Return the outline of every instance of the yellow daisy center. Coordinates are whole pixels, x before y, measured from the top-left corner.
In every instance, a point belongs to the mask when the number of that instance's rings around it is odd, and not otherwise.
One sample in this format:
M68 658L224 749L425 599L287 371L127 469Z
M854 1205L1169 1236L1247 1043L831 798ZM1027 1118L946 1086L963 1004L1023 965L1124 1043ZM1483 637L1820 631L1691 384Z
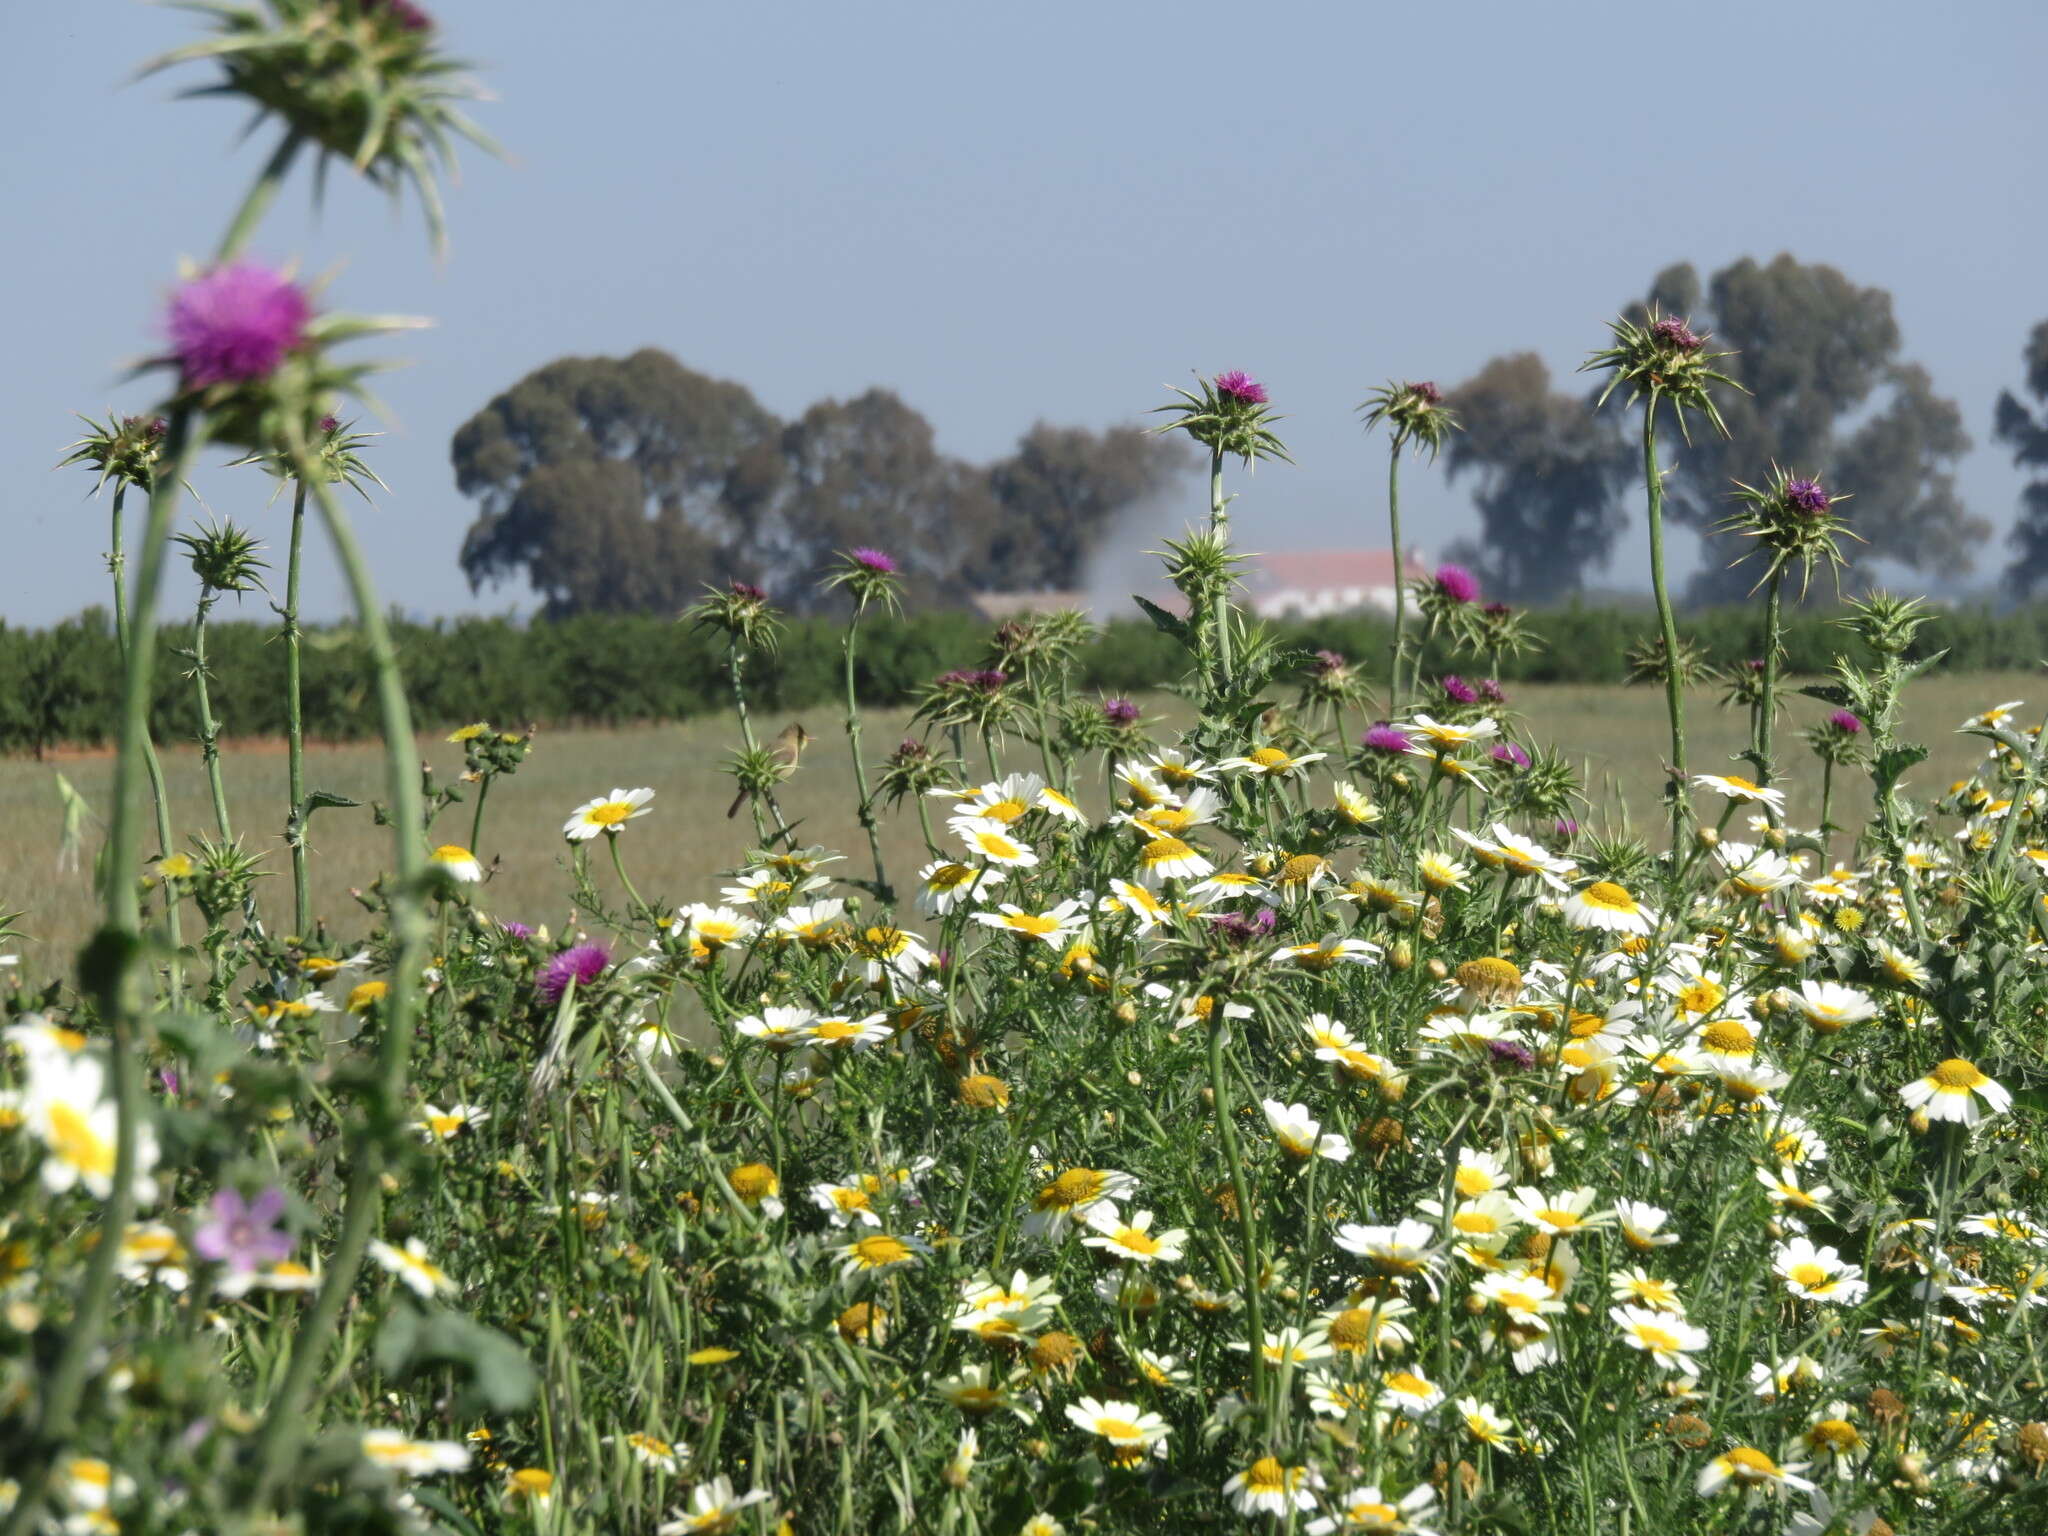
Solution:
M583 815L586 824L602 827L616 826L632 816L635 807L628 801L607 801L593 807Z
M1972 1062L1959 1058L1951 1058L1939 1064L1928 1076L1940 1091L1952 1094L1967 1093L1989 1080Z
M1635 899L1621 885L1608 881L1599 881L1587 887L1580 893L1581 899L1585 904L1605 910L1626 914L1634 914L1637 910Z

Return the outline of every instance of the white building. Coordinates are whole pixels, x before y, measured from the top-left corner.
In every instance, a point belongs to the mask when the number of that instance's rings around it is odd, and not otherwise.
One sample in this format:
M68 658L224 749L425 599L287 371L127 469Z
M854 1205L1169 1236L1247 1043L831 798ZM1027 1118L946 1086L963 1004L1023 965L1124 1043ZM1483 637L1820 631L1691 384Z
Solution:
M1274 553L1257 555L1242 569L1247 604L1262 618L1317 618L1332 614L1370 610L1391 614L1394 610L1396 577L1392 550L1383 548ZM1414 550L1406 551L1406 578L1411 580L1428 575L1428 569Z

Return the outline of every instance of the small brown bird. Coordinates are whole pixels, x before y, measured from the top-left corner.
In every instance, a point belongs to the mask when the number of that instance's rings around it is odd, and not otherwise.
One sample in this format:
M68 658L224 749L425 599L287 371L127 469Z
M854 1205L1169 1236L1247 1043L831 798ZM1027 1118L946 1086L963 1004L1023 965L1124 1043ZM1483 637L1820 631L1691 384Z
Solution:
M814 737L799 723L792 723L782 732L768 751L768 756L776 766L777 781L787 780L799 765L802 752ZM751 791L743 786L727 811L727 819L733 819L749 798Z

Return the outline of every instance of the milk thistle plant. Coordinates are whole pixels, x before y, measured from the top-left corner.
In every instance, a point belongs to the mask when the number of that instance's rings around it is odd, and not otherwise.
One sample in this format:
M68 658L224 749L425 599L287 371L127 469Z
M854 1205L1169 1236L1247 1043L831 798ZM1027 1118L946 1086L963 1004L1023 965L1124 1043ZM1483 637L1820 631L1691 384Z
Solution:
M1225 683L1213 624L1154 616L1187 658L1191 723L1073 688L1074 618L1006 625L933 682L877 770L848 687L856 812L916 818L929 856L890 902L882 873L800 841L764 783L739 785L760 813L720 873L661 890L638 853L720 820L664 790L599 782L551 807L505 779L545 742L477 720L422 748L330 460L340 402L307 397L314 309L268 269L206 293L156 450L117 423L81 464L134 464L153 505L127 592L123 738L105 863L108 918L70 985L32 976L0 1001L0 1536L112 1529L214 1532L1057 1536L1222 1530L1560 1536L1592 1531L2037 1536L2048 1485L2041 1304L2048 1287L2042 1021L2048 768L2038 716L2006 701L1959 723L1987 755L1940 797L1914 796L1899 691L1927 663L1924 606L1877 594L1850 611L1863 663L1838 663L1811 741L1835 774L1868 776L1869 826L1810 833L1797 786L1706 775L1724 814L1660 860L1481 667L1514 633L1455 570L1429 580L1461 662L1356 732L1365 695L1344 658L1299 656L1233 617ZM215 411L304 494L348 576L385 723L391 871L287 935L258 920L259 853L217 832L146 857L139 816L156 591L185 470ZM569 846L568 904L518 911L493 873L523 845L482 849L486 791L496 819L541 817ZM776 640L765 594L735 582L691 611L727 636L740 751L757 750L742 664ZM893 562L856 549L831 572L855 609L840 659L895 616ZM1228 543L1168 552L1174 577L1227 610ZM249 580L247 543L197 534L216 595ZM410 26L408 9L327 3L305 25ZM586 855L602 839L625 897L594 889ZM191 907L184 994L165 916ZM1664 678L1687 654L1658 637L1642 663Z
M1663 472L1658 466L1656 433L1659 408L1668 403L1684 438L1690 442L1689 411L1703 416L1715 431L1728 435L1712 391L1721 387L1742 388L1712 364L1733 353L1710 350L1711 337L1694 333L1683 319L1659 314L1653 306L1640 322L1625 316L1609 323L1613 345L1593 353L1581 368L1608 374L1595 404L1602 405L1619 389L1626 389L1625 404L1643 404L1642 447L1653 589L1658 612L1664 657L1675 658L1680 654L1680 641L1668 590L1664 562ZM1664 676L1671 737L1670 778L1667 785L1674 850L1679 845L1690 810L1685 791L1687 776L1683 708L1683 683L1678 666L1669 666Z
M1454 413L1445 405L1442 391L1431 381L1395 383L1391 381L1372 392L1359 408L1368 432L1384 423L1389 427L1387 506L1395 591L1394 632L1389 676L1390 704L1398 710L1401 703L1401 670L1404 654L1406 607L1404 596L1406 578L1399 508L1399 467L1403 450L1412 443L1418 452L1426 450L1433 464L1450 433L1459 427Z

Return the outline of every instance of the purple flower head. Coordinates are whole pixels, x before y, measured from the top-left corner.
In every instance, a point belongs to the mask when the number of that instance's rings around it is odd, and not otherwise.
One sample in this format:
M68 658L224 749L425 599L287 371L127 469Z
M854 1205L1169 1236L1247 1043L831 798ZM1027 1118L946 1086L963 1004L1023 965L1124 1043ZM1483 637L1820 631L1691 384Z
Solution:
M338 417L330 414L322 417L317 425L320 432L331 436L340 430L341 423Z
M898 573L899 565L893 557L882 551L869 547L857 547L849 551L848 558L856 565L868 572L877 575L893 575Z
M1438 385L1432 381L1411 382L1405 386L1409 394L1426 405L1434 407L1441 404L1444 397Z
M1273 908L1262 906L1257 912L1249 916L1237 912L1211 918L1215 930L1231 943L1241 945L1250 943L1270 936L1277 928L1277 916Z
M163 1067L158 1069L157 1075L159 1084L168 1095L174 1098L179 1096L181 1089L181 1076L175 1068Z
M1667 316L1656 321L1650 330L1657 342L1676 351L1689 353L1698 350L1703 344L1702 338L1690 330L1685 321L1677 317Z
M267 377L302 340L312 310L303 290L282 275L251 263L237 263L216 269L182 285L172 297L167 327L188 388L202 388L222 383L240 383Z
M1412 739L1402 730L1386 722L1379 722L1368 729L1361 739L1361 745L1368 750L1396 754L1407 754L1413 747Z
M1328 649L1319 649L1315 654L1313 669L1317 676L1326 676L1344 669L1347 661L1342 654Z
M1441 680L1441 686L1446 696L1456 703L1469 705L1478 701L1478 691L1457 674L1447 674Z
M541 997L550 1002L558 1000L572 981L581 988L599 979L610 963L609 952L601 945L585 944L563 950L550 957L539 974L536 985Z
M1109 724L1120 729L1128 728L1136 724L1140 715L1140 708L1130 699L1120 697L1103 700L1101 708Z
M365 0L364 9L366 13L381 13L403 30L416 33L423 33L433 30L434 19L422 8L410 0Z
M271 1186L249 1201L233 1190L221 1189L212 1200L212 1220L193 1231L192 1247L202 1258L225 1265L234 1273L247 1274L288 1257L295 1245L292 1237L276 1226L286 1206L284 1191Z
M1001 689L1008 681L1008 674L1000 669L973 669L962 668L951 670L943 674L936 680L938 685L977 690L984 693L992 694Z
M1829 722L1837 731L1847 736L1855 736L1860 734L1864 727L1860 717L1848 710L1837 710L1829 716Z
M1491 755L1495 761L1509 764L1517 768L1527 768L1530 763L1529 754L1518 744L1511 741L1501 741L1492 748Z
M1467 568L1454 564L1445 564L1438 569L1434 577L1434 583L1440 594L1454 604L1463 605L1475 601L1480 593L1480 586L1475 576Z
M765 603L768 597L762 588L754 584L734 578L728 582L730 596L751 603Z
M1240 370L1231 370L1218 375L1214 381L1214 387L1218 394L1228 400L1243 405L1264 405L1270 398L1267 389L1247 373Z
M1488 1051L1496 1068L1503 1071L1514 1071L1527 1070L1535 1065L1535 1054L1526 1046L1518 1042L1502 1039L1494 1039L1487 1042Z
M1488 619L1497 619L1504 618L1512 612L1511 606L1504 602L1491 602L1483 605L1482 612Z
M1762 674L1765 664L1762 659L1752 658L1745 662L1746 669L1754 674Z
M168 421L160 416L147 419L139 416L123 416L122 423L123 430L136 432L146 440L154 442L164 437L168 428Z
M1559 818L1554 822L1553 831L1558 840L1567 842L1578 835L1581 825L1573 818Z
M508 936L522 941L532 939L537 931L531 926L518 921L500 920L499 928Z
M1796 479L1786 485L1784 495L1786 503L1795 510L1808 515L1816 515L1824 513L1829 509L1831 498L1815 479Z
M1502 704L1507 703L1507 696L1496 679L1487 678L1478 686L1482 698L1491 703Z

